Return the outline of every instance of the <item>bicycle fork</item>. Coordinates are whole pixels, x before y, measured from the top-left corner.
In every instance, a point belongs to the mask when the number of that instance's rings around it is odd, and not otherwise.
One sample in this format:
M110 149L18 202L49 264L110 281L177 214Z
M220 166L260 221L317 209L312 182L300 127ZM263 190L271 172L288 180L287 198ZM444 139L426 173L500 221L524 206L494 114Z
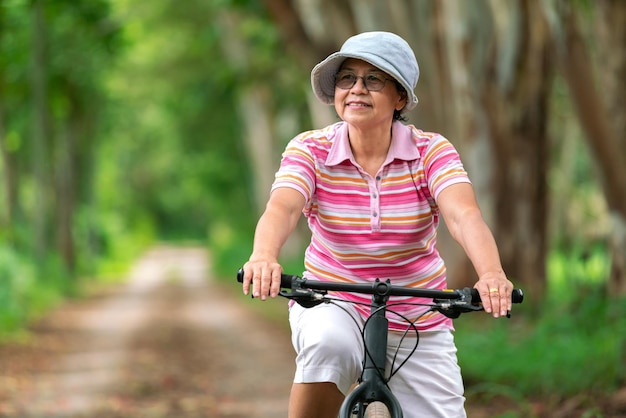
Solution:
M388 321L385 306L389 297L386 284L381 282L372 300L372 314L366 325L364 332L365 340L365 355L364 368L359 385L348 395L341 407L339 418L352 418L356 408L357 418L363 418L366 405L374 401L381 401L386 405L392 418L404 418L400 404L387 385L385 375L388 334Z

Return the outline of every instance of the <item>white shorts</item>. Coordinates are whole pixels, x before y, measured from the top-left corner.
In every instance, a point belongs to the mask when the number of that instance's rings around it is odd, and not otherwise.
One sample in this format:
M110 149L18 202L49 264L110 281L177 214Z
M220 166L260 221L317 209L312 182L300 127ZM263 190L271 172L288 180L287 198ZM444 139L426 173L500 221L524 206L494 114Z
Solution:
M341 303L339 307L333 304L322 304L315 307L306 309L295 303L291 308L289 317L292 333L292 342L297 354L294 383L334 382L345 396L361 374L364 350L361 332L364 322L351 304ZM451 330L421 332L417 349L404 366L389 380L389 387L402 405L405 418L466 418L464 407L463 384L456 356L456 348ZM401 343L394 365L395 368L404 361L414 347L416 337L409 332ZM401 338L401 333L390 332L387 353L388 367L397 351Z

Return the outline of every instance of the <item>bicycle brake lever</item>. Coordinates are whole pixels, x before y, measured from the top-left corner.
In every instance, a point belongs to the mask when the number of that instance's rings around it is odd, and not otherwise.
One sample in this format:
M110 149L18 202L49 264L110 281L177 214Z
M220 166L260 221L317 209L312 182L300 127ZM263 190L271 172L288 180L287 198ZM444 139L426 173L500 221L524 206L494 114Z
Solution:
M434 309L449 318L455 319L459 317L461 313L464 313L484 310L482 304L474 303L473 304L472 289L468 288L465 288L458 291L459 298L451 300L441 299L436 299L432 300L438 305Z
M437 311L449 318L454 319L458 318L462 313L464 313L484 310L482 306L480 306L469 304L462 305L456 304L451 303L449 304L444 301L440 300L439 301L435 300L435 302L443 303L433 309Z
M324 296L327 295L325 291L314 291L306 289L292 289L289 291L281 290L279 293L280 296L293 300L303 307L306 308L310 308L318 305L325 302Z

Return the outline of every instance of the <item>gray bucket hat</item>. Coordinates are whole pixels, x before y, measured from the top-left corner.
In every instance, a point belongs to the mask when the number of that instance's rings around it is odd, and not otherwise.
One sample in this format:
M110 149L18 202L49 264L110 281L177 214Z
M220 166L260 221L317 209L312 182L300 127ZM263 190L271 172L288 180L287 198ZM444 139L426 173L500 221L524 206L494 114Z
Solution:
M390 75L403 86L407 93L407 103L401 111L403 113L414 108L419 100L413 92L419 77L419 68L413 51L407 42L399 36L389 32L377 31L373 32L366 32L353 36L346 40L339 51L332 54L313 68L311 75L311 81L313 90L318 99L325 104L334 104L335 76L344 60L348 58L354 58L364 60Z

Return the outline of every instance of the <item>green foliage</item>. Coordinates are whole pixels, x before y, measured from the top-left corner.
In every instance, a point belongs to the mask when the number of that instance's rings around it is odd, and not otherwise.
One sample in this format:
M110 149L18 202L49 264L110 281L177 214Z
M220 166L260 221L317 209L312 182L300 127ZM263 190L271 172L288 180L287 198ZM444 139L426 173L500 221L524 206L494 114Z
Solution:
M211 2L191 2L181 9L176 1L162 0L147 7L144 2L118 1L117 12L124 23L124 34L129 46L128 54L121 59L120 66L110 73L109 84L117 105L110 109L110 142L102 152L109 156L102 169L108 173L102 180L108 184L100 189L110 197L106 200L111 206L130 214L140 212L151 218L160 237L169 238L206 239L208 230L219 223L242 224L251 223L247 212L249 205L245 181L249 174L240 140L241 135L236 103L237 84L236 73L229 65L222 52L218 7Z
M20 255L9 247L0 245L0 341L14 336L20 332L27 321L38 316L57 303L67 291L67 285L62 269L58 263L48 262L45 269L48 273L45 278L38 279L34 265L26 258Z
M122 279L130 266L136 259L156 238L153 223L148 219L135 218L135 222L130 228L123 216L113 213L102 214L95 223L100 228L96 231L90 230L91 235L83 238L98 240L90 245L96 250L93 256L84 260L85 270L91 265L93 273L97 274L101 279L111 279L118 280ZM98 253L105 256L97 256Z
M136 223L130 229L122 217L110 214L100 219L82 219L77 228L78 245L86 250L79 252L79 268L85 275L80 280L73 278L58 257L50 256L39 263L33 263L31 255L25 255L0 241L0 340L19 336L24 328L31 320L36 319L67 297L81 295L84 286L93 283L93 278L96 274L100 281L122 280L130 265L136 258L155 238L151 222ZM94 224L99 229L93 229Z
M245 232L237 231L232 224L223 223L214 225L209 232L208 244L214 257L212 267L214 272L228 281L234 280L236 271L247 260L252 249L252 231Z
M464 318L456 322L459 360L471 391L501 391L506 387L524 397L548 393L563 397L582 392L601 394L616 388L626 380L624 361L626 342L626 301L607 297L604 290L608 261L605 253L598 248L591 256L584 258L557 253L550 255L550 290L545 302L536 305L542 310L532 318L524 305L515 308L512 319L496 321L490 318Z
M23 312L19 309L21 299L23 299L26 290L31 284L34 278L33 270L25 263L20 260L17 255L8 248L4 247L0 247L0 283L2 283L2 287L0 287L0 307L2 307L0 314L0 331L2 334L15 330L17 326L21 325Z
M146 237L153 239L152 228L140 215L127 218L100 199L100 191L93 186L100 165L97 150L105 132L101 117L109 102L104 77L122 49L119 25L112 18L109 0L54 0L37 2L14 0L2 2L0 9L0 128L0 143L3 152L0 161L0 296L0 335L12 334L64 297L77 294L82 281L76 277L93 276L100 270L110 272L109 261L114 257L116 265L137 254L136 248L146 242ZM60 241L60 219L69 219L64 234L75 239L69 252L62 254L66 249L55 245ZM76 265L66 257L69 253L76 254ZM44 155L34 168L35 155ZM36 131L41 134L40 141L33 141ZM35 60L33 51L41 51L40 58ZM35 233L35 225L41 225L40 234ZM40 84L33 81L36 72ZM41 12L41 19L35 19L37 12Z
M562 77L555 77L549 112L551 116L549 123L549 131L552 139L551 162L548 177L548 184L552 201L549 223L551 245L568 251L597 242L603 242L609 234L611 224L606 199L599 184L592 153L584 139L584 134L576 117L565 82Z
M215 273L221 278L227 282L234 280L236 271L247 261L252 251L253 229L236 229L233 225L225 224L220 224L211 228L208 241L214 259L212 267ZM303 260L302 256L294 258L284 258L280 260L282 266L285 273L292 274L301 275L304 269ZM299 254L304 254L304 248Z
M241 302L251 309L255 310L260 316L268 320L281 325L288 329L289 325L288 320L287 300L281 297L273 299L269 298L264 301L244 296L241 289L241 285L236 282L236 272L247 260L250 254L251 248L251 244L250 235L241 237L239 242L244 244L233 246L228 246L219 250L220 246L213 247L212 250L215 259L213 267L215 273L221 282L225 284ZM303 270L303 260L300 256L300 258L280 260L285 273L300 275Z

